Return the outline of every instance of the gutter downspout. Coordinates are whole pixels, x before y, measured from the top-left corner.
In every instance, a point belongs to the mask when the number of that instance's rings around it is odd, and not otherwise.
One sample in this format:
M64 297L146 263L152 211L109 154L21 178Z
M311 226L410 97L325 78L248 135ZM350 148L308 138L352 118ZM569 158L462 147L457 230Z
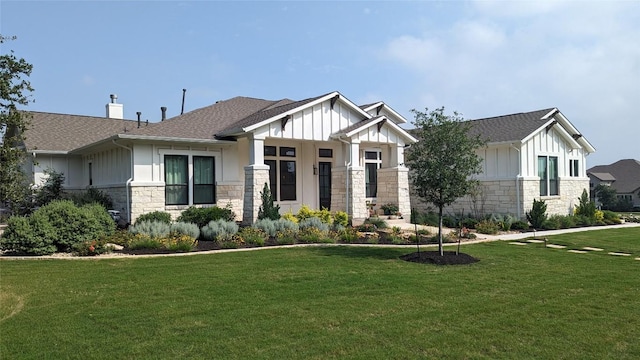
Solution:
M509 146L518 152L518 173L516 176L516 192L517 202L516 200L517 206L518 218L521 219L522 212L521 211L520 187L520 183L519 181L521 178L521 154L520 149L517 148L512 144Z
M350 176L349 169L350 169L352 165L351 161L352 157L351 143L348 142L340 137L336 139L347 145L348 149L349 157L348 156L349 161L345 162L346 168L346 206L347 213L349 216L350 211L349 204L349 188L350 182L349 180ZM351 212L351 216L353 219L353 212Z
M127 147L116 142L116 139L112 139L113 144L119 147L121 147L129 151L131 159L130 162L131 167L130 171L130 176L127 180L125 185L126 195L126 201L127 221L131 224L131 219L130 196L129 194L130 190L130 185L133 179L134 170L133 157L133 153L131 148Z

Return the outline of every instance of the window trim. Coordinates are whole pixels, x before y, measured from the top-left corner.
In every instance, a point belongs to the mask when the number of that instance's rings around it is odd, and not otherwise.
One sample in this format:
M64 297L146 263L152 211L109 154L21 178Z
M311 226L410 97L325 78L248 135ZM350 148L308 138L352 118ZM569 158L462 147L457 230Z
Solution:
M363 165L365 169L364 173L365 177L365 198L372 200L377 198L378 181L377 170L382 169L382 149L376 148L365 148L363 150L362 157ZM375 194L371 194L370 188L369 177L366 176L368 171L368 165L375 164ZM367 158L367 153L377 153L376 158Z
M216 181L215 177L216 175L216 162L214 156L210 156L192 155L192 179L191 183L192 187L192 201L194 205L201 205L216 204L217 200L217 196ZM213 182L209 184L196 184L196 179L195 175L196 169L195 170L197 157L199 159L211 159L213 167L212 168L213 174L212 178ZM212 188L213 202L196 202L196 186L204 187L206 186Z
M580 160L578 159L569 159L569 176L572 177L580 177Z
M168 154L163 156L164 171L165 189L165 206L182 205L188 205L190 201L189 196L189 187L190 183L189 178L189 155L178 155ZM167 184L167 158L176 158L186 159L184 166L185 167L181 170L185 172L186 178L186 182L179 184ZM185 202L168 203L168 192L167 190L169 187L182 189L181 192L183 192L186 190Z

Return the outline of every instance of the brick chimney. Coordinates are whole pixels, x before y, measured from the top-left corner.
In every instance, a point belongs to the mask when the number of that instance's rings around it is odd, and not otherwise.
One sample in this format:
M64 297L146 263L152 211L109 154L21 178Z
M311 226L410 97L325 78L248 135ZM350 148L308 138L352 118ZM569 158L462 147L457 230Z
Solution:
M111 94L110 96L111 102L106 105L106 117L108 118L119 119L123 119L123 105L121 104L116 103L117 98L117 94Z

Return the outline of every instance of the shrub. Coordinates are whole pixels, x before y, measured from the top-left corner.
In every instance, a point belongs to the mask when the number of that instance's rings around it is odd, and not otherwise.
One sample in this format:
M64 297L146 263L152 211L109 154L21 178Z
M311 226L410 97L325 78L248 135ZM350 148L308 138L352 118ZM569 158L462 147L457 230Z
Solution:
M264 246L269 237L269 235L260 229L252 227L244 227L239 231L237 235L245 244L253 246Z
M108 253L112 251L111 247L106 246L106 241L102 239L98 240L87 241L80 243L74 245L73 253L79 256L96 256L101 254Z
M344 229L335 233L335 238L340 241L344 243L354 243L358 241L359 237L357 230L353 228L346 228Z
M263 189L260 194L261 196L262 203L259 208L258 215L258 219L266 219L276 220L280 218L279 209L280 211L280 205L274 205L274 200L267 183L265 183Z
M328 231L324 231L314 226L307 227L302 227L298 233L297 238L300 243L326 243L335 241L330 237L328 235ZM310 218L303 221L308 221L315 218Z
M311 228L314 228L318 230L323 233L327 233L329 230L329 226L325 223L322 222L319 218L315 217L311 217L300 221L298 225L300 233L301 232L305 231Z
M307 205L302 205L302 207L301 207L296 215L298 222L300 222L304 220L315 216L314 211L310 209Z
M578 226L590 226L594 224L594 219L584 215L576 215L574 216L577 227Z
M520 220L515 220L511 225L511 229L514 230L527 230L529 229L529 225L527 222Z
M170 225L166 223L159 221L145 221L141 222L136 222L136 225L130 226L129 229L130 232L135 235L140 234L148 236L154 238L162 238L168 236L170 232Z
M19 216L13 216L8 219L5 231L0 239L0 250L19 253L23 253L29 255L47 255L56 252L56 247L53 242L55 229L49 223L46 217L34 214L30 218Z
M196 237L186 234L176 232L172 232L169 236L166 237L161 240L162 247L170 251L177 252L188 252L194 249L196 242ZM196 226L195 224L190 224Z
M612 224L620 224L621 220L618 214L612 211L604 210L603 213L603 219L605 223Z
M455 217L446 215L444 216L443 217L442 222L444 227L453 228L457 227L458 225L458 223Z
M65 179L64 175L55 171L51 169L44 170L44 174L48 176L44 184L36 190L35 195L35 201L38 206L43 206L55 200L61 200L64 195L64 191L63 186Z
M229 242L238 231L238 226L235 222L219 219L217 220L212 220L204 227L201 230L202 235L205 240L217 241L222 244L224 242Z
M475 229L479 221L479 220L469 217L465 217L460 223L461 227L465 227L471 229Z
M187 235L195 240L199 238L200 234L200 230L196 224L190 223L177 222L170 225L170 233L173 234Z
M71 200L55 200L50 203L40 208L33 213L43 217L56 230L51 232L52 240L58 251L65 252L71 251L75 244L97 239L111 233L105 227L106 221L103 217L97 218L95 208L89 207L78 208ZM109 221L113 222L109 216ZM112 228L115 229L115 223Z
M324 208L320 210L316 210L313 212L313 216L318 218L324 223L330 225L333 223L333 216L329 210L325 208Z
M385 216L386 215L395 215L398 211L398 205L393 203L382 204L381 208L383 211Z
M106 210L113 209L113 201L109 195L93 187L89 187L86 191L79 193L73 194L69 197L76 205L80 206L88 204L97 203L103 205Z
M499 225L496 223L490 220L482 220L476 224L476 229L479 233L486 234L497 234L499 229Z
M131 250L148 249L159 249L164 248L160 238L155 238L141 233L135 235L128 244L127 248Z
M194 223L200 228L205 227L211 221L221 219L227 221L235 221L235 215L229 206L222 208L216 206L204 208L199 208L192 206L182 212L180 216L176 220L177 222Z
M567 228L572 228L576 226L575 217L572 215L568 215L566 216L560 216L559 221L560 219L560 228L566 229Z
M278 232L277 231L275 238L276 238L276 242L280 245L290 245L295 243L296 241L296 232L293 231L289 229L284 229Z
M299 222L298 221L298 218L290 211L281 216L281 219L283 219L291 221L295 223Z
M336 211L333 217L333 220L334 224L340 225L346 227L348 224L348 219L349 221L348 215L346 212L342 211Z
M526 213L526 217L529 222L534 229L542 228L543 223L547 218L546 212L547 206L544 200L537 201L539 200L533 199L533 205L532 210Z
M276 227L276 221L271 219L266 218L264 219L260 219L256 221L253 225L253 227L262 231L268 235L271 236L275 236L277 232Z
M516 220L515 218L507 214L503 215L499 214L492 214L489 219L495 223L499 226L500 230L505 231L509 231L511 228L512 223Z
M142 222L162 222L167 224L171 224L171 216L168 212L160 211L154 211L152 212L143 214L137 217L135 224L138 224Z
M130 242L137 236L126 230L116 230L113 234L104 238L105 242L114 244L119 245L124 247L128 247Z
M579 204L575 210L575 215L581 215L591 219L592 224L596 219L596 208L595 203L589 200L589 195L584 188L582 194L579 200Z
M542 227L544 229L548 230L552 230L559 229L561 226L561 216L559 215L552 215L543 222Z
M374 232L378 229L377 228L374 224L364 222L366 223L364 223L357 227L357 231L362 232Z
M378 217L369 217L371 218L367 218L364 222L366 224L373 224L378 229L384 229L388 227L388 225L385 220L382 219Z
M116 228L116 224L113 219L110 215L107 210L102 204L96 203L90 203L82 206L81 209L92 215L98 222L102 226L103 232L104 230L103 236L109 236L114 233Z

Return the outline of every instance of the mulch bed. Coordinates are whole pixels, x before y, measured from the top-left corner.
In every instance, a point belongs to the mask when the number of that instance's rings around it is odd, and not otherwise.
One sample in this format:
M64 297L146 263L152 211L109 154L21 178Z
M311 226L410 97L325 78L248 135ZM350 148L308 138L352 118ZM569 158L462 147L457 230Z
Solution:
M439 265L468 265L479 261L480 260L464 253L457 253L453 251L445 251L441 257L439 251L420 251L401 256L400 259L411 262L424 263Z

